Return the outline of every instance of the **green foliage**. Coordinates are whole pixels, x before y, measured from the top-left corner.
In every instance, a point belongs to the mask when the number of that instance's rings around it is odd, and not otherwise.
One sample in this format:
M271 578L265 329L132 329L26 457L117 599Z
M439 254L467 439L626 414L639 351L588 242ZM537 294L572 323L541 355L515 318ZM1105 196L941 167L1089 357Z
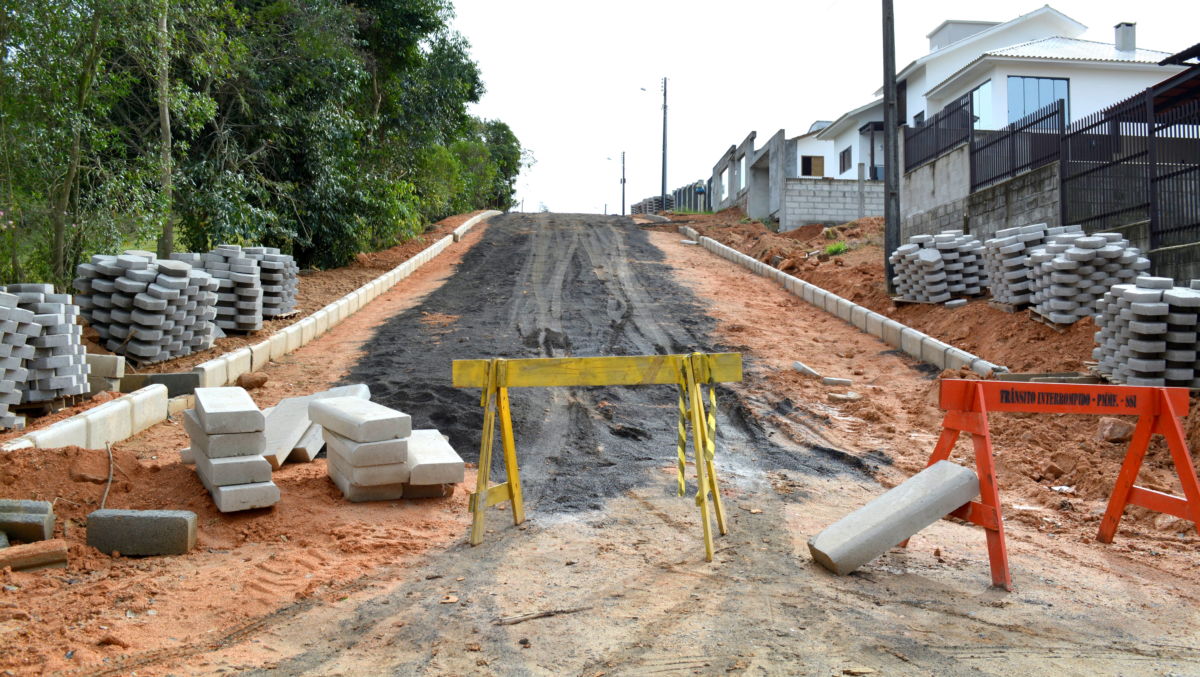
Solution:
M359 251L388 247L420 233L428 223L457 212L513 206L513 183L524 165L521 145L504 122L472 119L466 108L483 94L484 86L465 39L447 28L453 12L446 0L9 0L0 6L0 212L0 281L68 281L74 265L91 254L135 246L150 249L166 224L177 224L182 248L202 251L220 242L281 246L306 265L333 266L345 263ZM165 135L160 113L170 113Z
M839 255L848 251L848 247L846 243L842 241L838 241L827 245L823 250L826 255L833 256Z

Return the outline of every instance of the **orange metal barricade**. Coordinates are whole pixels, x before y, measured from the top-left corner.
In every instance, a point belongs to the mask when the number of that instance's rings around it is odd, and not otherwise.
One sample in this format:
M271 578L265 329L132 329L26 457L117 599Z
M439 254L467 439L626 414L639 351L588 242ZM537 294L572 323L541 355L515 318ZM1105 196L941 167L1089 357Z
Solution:
M1012 590L988 418L989 413L1021 412L1096 415L1137 415L1139 419L1097 536L1101 542L1111 543L1126 506L1135 505L1192 521L1200 534L1200 484L1188 452L1180 420L1189 411L1188 389L1175 388L985 381L946 380L941 382L940 407L946 411L940 436L928 465L948 458L960 434L969 432L973 442L980 485L980 500L970 502L950 514L980 526L986 531L993 585ZM1164 435L1185 496L1181 497L1136 486L1136 480L1153 434Z

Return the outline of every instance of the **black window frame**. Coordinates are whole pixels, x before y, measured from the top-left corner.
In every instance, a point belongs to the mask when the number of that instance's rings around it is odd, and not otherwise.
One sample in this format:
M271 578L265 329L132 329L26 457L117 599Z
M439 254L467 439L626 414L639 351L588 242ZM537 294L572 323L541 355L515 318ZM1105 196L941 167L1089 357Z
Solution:
M853 145L849 145L839 153L839 174L843 174L851 169L853 165L853 155L852 153Z

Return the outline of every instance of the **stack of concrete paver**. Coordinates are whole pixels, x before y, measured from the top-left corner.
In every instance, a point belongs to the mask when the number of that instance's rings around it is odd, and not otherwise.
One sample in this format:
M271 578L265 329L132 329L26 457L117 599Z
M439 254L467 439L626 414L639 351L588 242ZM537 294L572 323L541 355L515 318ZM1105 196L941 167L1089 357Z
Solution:
M26 348L27 335L18 331L19 324L18 319L21 315L28 315L28 311L19 310L18 298L15 294L0 292L0 428L13 429L24 426L25 418L9 411L10 407L20 404L27 375L24 354L33 355L33 347Z
M265 417L244 389L236 387L196 388L194 409L184 411L184 425L192 446L183 452L184 459L194 461L198 475L220 512L229 512L268 507L277 503L280 497L279 489L271 480L271 466L262 456L265 446Z
M51 284L12 284L3 289L18 299L18 309L10 311L10 319L15 320L17 331L25 336L25 346L13 352L24 357L25 379L21 386L21 403L41 403L84 394L88 391L86 351L81 341L83 327L77 323L79 308L69 294L55 294Z
M1171 278L1141 276L1131 284L1119 284L1112 287L1099 301L1100 313L1095 320L1100 329L1096 334L1097 347L1093 351L1093 358L1097 360L1097 369L1115 383L1143 386L1159 386L1200 387L1200 365L1196 356L1200 347L1197 330L1200 319L1200 281L1192 281L1192 288L1176 287Z
M260 280L262 287L262 313L264 317L275 317L288 314L295 310L299 281L299 268L292 256L280 253L279 248L267 247L247 247L243 249L247 257L257 260L260 268Z
M205 270L217 280L219 288L217 296L216 325L225 332L248 333L262 329L263 309L263 290L261 285L259 262L247 256L240 246L224 244L202 255Z
M453 484L463 481L464 467L462 460L436 430L413 431L410 417L406 414L354 396L314 400L309 406L309 418L323 428L330 478L349 501L395 500L402 497L417 498L447 495Z
M1099 233L1089 236L1082 233L1078 226L1069 226L1066 231L1047 236L1046 243L1032 250L1028 257L1030 288L1030 300L1034 310L1043 318L1055 324L1067 325L1098 313L1097 303L1113 285L1131 281L1141 272L1149 269L1151 262L1117 233Z
M977 240L963 234L961 230L948 230L936 235L919 235L908 238L910 242L896 249L890 256L896 274L893 280L898 296L905 300L930 303L949 302L952 298L979 295L987 282L987 275L982 266L983 245Z
M1046 224L1034 224L1025 226L998 230L995 237L985 241L983 259L993 301L1020 307L1029 304L1030 290L1028 255L1032 249L1042 244L1048 232ZM1049 231L1065 232L1060 227Z
M158 362L209 348L213 342L217 282L206 273L181 260L157 260L151 252L128 251L119 256L96 255L90 262L78 266L74 286L80 293L79 302L89 323L97 332L110 352L125 355L132 361L142 364Z

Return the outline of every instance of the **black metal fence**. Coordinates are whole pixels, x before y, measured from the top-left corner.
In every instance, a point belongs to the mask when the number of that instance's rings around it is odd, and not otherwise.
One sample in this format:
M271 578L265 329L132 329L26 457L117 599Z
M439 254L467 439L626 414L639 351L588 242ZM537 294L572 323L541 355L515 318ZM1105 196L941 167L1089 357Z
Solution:
M971 97L967 95L949 104L932 117L915 127L906 127L904 131L904 169L906 173L921 165L942 155L951 149L968 141L971 135L973 124Z
M1148 225L1150 249L1200 241L1200 102L1190 101L1161 112L1155 109L1155 91L1151 89L1073 123L1061 139L1061 203L1063 224L1081 224L1089 232L1144 222Z
M1151 212L1151 247L1155 248L1200 242L1200 102L1193 101L1157 117L1152 137Z
M1065 109L1063 100L1059 100L1018 120L997 131L976 130L971 136L970 157L970 183L972 192L997 182L1011 178L1022 172L1033 170L1057 160L1060 152L1060 140L1065 128Z

